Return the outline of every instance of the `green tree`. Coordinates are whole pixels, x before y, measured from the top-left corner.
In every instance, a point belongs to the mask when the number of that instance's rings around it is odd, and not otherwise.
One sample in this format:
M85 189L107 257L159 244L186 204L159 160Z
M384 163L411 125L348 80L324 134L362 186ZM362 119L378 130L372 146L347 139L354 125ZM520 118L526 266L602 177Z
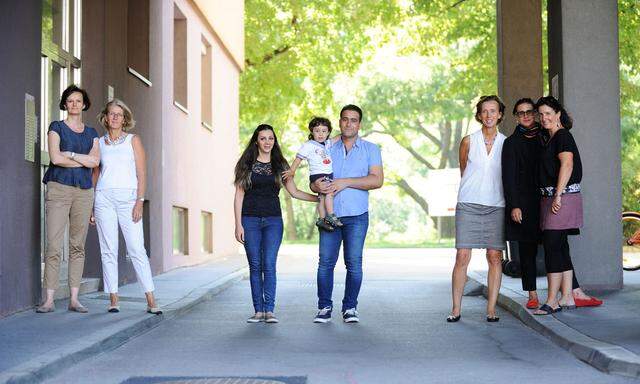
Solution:
M640 39L640 5L634 0L619 0L619 38L621 97L622 160L622 176L623 210L640 210L640 115L638 111L640 107Z
M269 122L280 130L302 126L314 114L334 114L332 85L336 74L353 72L375 47L370 44L370 36L366 33L372 27L391 24L398 16L400 11L394 1L302 0L248 0L245 5L245 41L246 67L241 77L241 125L244 135L260 122Z

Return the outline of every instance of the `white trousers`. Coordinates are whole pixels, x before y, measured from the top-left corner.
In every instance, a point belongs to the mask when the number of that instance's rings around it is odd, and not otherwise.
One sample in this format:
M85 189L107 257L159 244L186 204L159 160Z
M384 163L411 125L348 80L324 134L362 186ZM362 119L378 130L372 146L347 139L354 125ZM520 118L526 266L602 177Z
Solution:
M95 195L94 210L101 252L104 286L104 293L118 293L118 224L122 231L126 246L127 252L132 261L138 280L145 292L152 292L154 288L150 266L144 243L143 224L141 220L134 224L132 217L132 211L136 201L137 194L135 189L107 189L96 191Z

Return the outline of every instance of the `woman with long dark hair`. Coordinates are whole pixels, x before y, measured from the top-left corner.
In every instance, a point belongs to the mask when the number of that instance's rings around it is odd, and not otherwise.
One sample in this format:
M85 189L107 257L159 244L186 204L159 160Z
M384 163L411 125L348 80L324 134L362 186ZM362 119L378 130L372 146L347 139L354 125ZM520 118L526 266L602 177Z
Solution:
M542 235L540 228L540 195L537 184L537 176L539 157L543 149L540 126L536 119L537 113L534 100L528 98L522 98L515 103L513 112L518 124L512 135L504 141L502 156L502 172L504 192L506 204L506 240L517 242L522 276L522 289L528 292L528 300L525 306L529 309L536 309L540 306L537 292L536 279L537 275L536 258L538 251L538 245L541 241ZM602 301L587 295L580 288L574 271L572 282L573 296L577 306L594 306L601 305Z
M318 202L318 196L297 190L293 178L287 178L283 183L282 178L283 172L289 169L289 165L283 156L273 128L266 124L261 124L255 129L251 138L235 167L235 178L234 182L236 189L234 202L235 224L235 239L244 245L249 265L251 291L255 314L246 321L250 323L257 323L263 321L269 323L278 323L274 313L276 286L276 261L283 234L283 224L279 196L279 192L282 186L295 198L312 202Z
M575 307L575 301L572 293L573 267L570 255L568 236L578 234L583 224L583 212L581 191L582 165L577 145L570 131L574 122L561 104L551 95L539 99L535 106L540 117L541 124L546 131L539 164L538 179L541 194L540 213L540 225L545 253L545 264L548 282L548 296L546 302L533 314L546 315L560 311L562 307L571 308ZM561 296L557 297L560 290Z

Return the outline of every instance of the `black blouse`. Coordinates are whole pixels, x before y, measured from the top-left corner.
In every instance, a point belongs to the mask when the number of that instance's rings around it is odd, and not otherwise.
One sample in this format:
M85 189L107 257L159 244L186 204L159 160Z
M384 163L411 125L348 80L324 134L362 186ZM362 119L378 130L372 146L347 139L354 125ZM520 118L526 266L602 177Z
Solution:
M252 167L251 178L251 188L245 191L242 208L242 216L248 216L259 217L282 216L279 195L280 187L277 185L271 163L264 163L256 161Z
M548 135L545 136L546 142L542 149L538 177L538 187L556 187L557 185L560 167L560 161L557 155L563 152L571 152L573 155L573 167L571 175L567 185L580 183L582 178L582 166L579 152L577 146L573 137L569 130L560 128L552 138L548 139Z
M506 204L505 215L505 227L506 239L510 241L521 241L538 242L540 237L539 222L540 196L536 180L539 158L542 146L539 136L527 137L517 127L513 134L504 141L502 152L502 175L504 194ZM515 208L519 208L522 212L522 223L516 223L511 218L511 211Z

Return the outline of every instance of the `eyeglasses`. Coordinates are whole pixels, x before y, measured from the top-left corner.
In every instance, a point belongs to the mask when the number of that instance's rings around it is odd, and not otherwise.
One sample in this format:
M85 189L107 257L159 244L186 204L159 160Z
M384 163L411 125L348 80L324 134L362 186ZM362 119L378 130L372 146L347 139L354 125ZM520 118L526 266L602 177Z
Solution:
M533 117L537 115L537 112L534 110L528 110L524 111L520 111L516 112L516 116L519 118L521 118L525 116L529 117Z
M111 118L118 119L122 118L125 116L121 113L118 113L110 112L106 114Z

